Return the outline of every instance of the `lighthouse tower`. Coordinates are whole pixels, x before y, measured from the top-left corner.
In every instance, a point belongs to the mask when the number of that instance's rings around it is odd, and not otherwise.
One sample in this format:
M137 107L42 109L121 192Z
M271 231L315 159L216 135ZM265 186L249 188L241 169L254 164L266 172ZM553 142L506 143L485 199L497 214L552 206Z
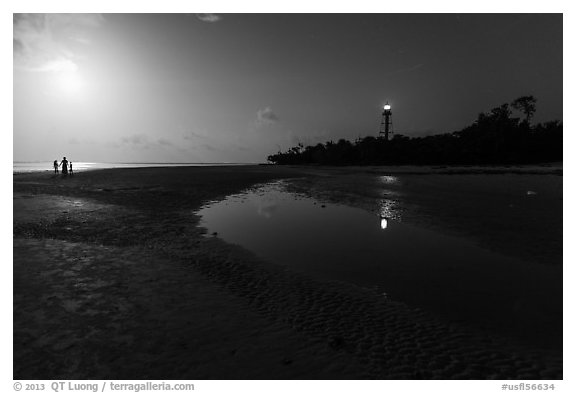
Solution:
M389 140L389 134L393 133L392 128L392 122L391 117L392 115L391 110L391 106L387 103L386 103L383 108L382 118L379 133L379 137L386 139L384 140Z

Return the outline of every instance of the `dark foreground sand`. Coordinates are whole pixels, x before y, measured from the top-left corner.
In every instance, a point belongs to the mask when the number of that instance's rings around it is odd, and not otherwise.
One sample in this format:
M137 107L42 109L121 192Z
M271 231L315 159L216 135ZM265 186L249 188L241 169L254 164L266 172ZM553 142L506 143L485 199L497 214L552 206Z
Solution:
M65 179L47 174L14 175L14 379L434 379L562 379L561 351L536 351L514 346L503 340L449 325L424 312L386 299L373 292L344 283L315 280L259 260L248 252L214 237L205 237L194 212L204 203L276 178L301 177L301 187L311 175L324 180L342 171L257 166L253 167L115 169L81 173Z

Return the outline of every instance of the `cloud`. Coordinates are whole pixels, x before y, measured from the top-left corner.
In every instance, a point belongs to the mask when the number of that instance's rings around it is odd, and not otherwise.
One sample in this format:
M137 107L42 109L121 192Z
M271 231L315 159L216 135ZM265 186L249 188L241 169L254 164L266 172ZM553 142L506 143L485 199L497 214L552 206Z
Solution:
M159 145L166 146L174 146L174 143L164 138L159 138L157 141Z
M188 132L184 133L183 138L185 140L191 140L204 139L208 139L208 137L209 136L205 135L191 131L186 131Z
M121 142L124 144L136 146L144 146L149 144L148 139L146 135L142 134L135 134L130 136L121 138Z
M218 15L214 14L206 13L208 14L195 14L196 18L203 22L212 23L222 20L222 17Z
M69 70L78 67L75 61L75 56L68 44L73 41L86 44L90 41L85 36L90 30L101 26L105 22L101 14L13 14L13 45L14 67L30 71L49 72Z
M73 72L78 70L78 65L72 61L68 59L64 58L59 59L51 60L44 63L30 70L32 71L45 72L62 72L73 71Z
M176 141L169 139L171 138L162 137L154 139L150 139L147 134L138 133L127 136L120 138L120 144L125 147L130 147L135 150L144 149L163 149L181 151L187 150L183 147Z
M264 124L268 124L277 123L279 120L278 116L276 115L270 107L266 107L266 108L258 110L257 113L257 118L256 122L261 125Z

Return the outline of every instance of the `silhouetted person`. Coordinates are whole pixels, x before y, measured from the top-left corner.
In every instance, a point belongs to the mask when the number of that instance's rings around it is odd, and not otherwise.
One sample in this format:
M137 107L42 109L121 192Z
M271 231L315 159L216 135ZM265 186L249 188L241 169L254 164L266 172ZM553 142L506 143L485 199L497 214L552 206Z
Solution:
M67 162L66 157L63 157L63 159L60 164L61 167L62 165L62 175L64 176L68 174L68 160Z
M57 160L54 160L53 164L54 168L55 174L58 174L59 173L58 168L59 165L58 164Z
M73 167L72 162L69 162L69 174L72 175L73 175Z

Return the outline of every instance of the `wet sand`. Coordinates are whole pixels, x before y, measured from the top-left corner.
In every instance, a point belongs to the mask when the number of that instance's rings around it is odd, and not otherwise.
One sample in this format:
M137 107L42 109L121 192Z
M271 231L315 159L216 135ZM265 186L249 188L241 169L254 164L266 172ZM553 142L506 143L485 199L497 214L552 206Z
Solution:
M350 170L257 166L251 167L115 169L81 173L65 179L47 174L14 175L14 379L348 379L555 379L562 378L561 351L539 351L518 347L497 338L446 323L421 310L382 297L378 293L341 282L313 279L258 259L252 253L213 237L206 237L194 212L207 202L277 178L300 178L300 185L319 195L337 197L339 192L323 183ZM339 202L371 205L368 199L350 193Z

